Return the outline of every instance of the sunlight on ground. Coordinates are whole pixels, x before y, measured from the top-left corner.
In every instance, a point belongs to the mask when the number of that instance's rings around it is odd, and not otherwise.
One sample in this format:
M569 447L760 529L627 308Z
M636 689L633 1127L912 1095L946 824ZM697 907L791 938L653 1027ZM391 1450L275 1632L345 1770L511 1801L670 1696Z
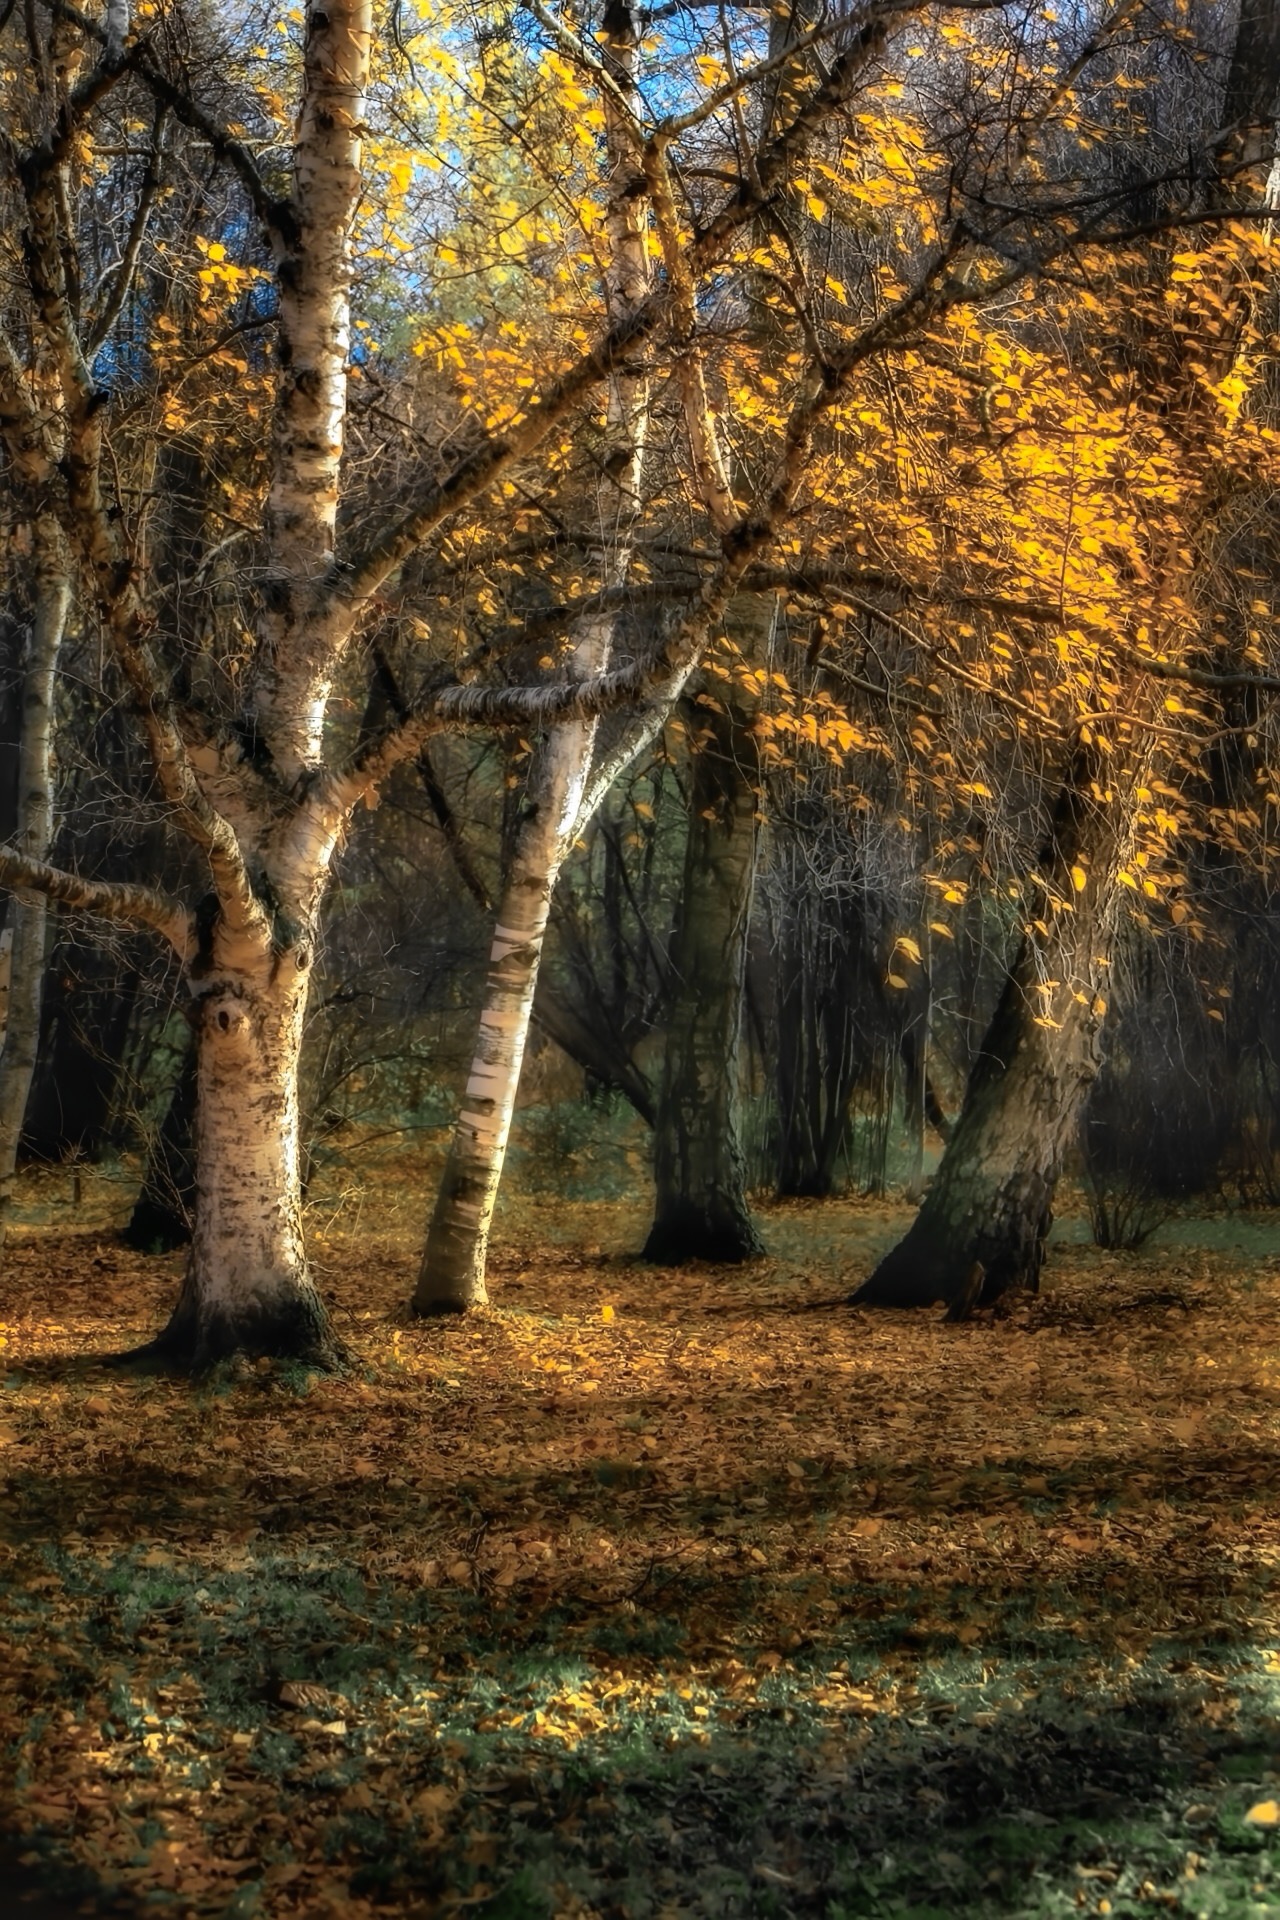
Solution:
M747 1269L662 1274L628 1261L644 1224L634 1207L515 1205L494 1261L495 1309L472 1323L417 1326L405 1318L415 1239L388 1186L350 1227L336 1208L316 1259L360 1368L339 1382L245 1367L198 1386L116 1374L77 1359L134 1344L160 1323L181 1263L128 1255L109 1239L110 1195L82 1192L79 1233L49 1195L30 1205L6 1271L0 1469L8 1484L0 1584L6 1642L2 1728L27 1856L133 1911L232 1916L470 1910L500 1915L657 1915L1250 1914L1280 1910L1267 1806L1280 1796L1280 1616L1275 1603L1280 1262L1185 1246L1129 1257L1060 1248L1044 1295L1004 1322L945 1328L931 1315L869 1316L832 1304L907 1216L853 1202L770 1211L771 1258Z

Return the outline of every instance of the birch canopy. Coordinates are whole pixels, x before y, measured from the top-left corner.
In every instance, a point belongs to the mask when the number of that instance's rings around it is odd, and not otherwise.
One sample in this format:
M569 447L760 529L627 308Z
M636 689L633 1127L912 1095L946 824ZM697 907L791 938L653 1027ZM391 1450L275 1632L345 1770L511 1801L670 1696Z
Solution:
M47 523L65 551L77 623L100 638L103 686L126 701L150 768L134 802L163 805L178 878L129 888L0 848L0 881L151 930L171 945L198 1033L197 1205L191 1263L159 1354L197 1368L237 1348L339 1364L342 1352L308 1272L299 1213L298 1056L325 895L354 812L438 732L509 729L542 744L550 840L527 851L545 900L572 840L630 754L659 727L711 646L725 674L784 690L757 729L766 761L805 735L838 755L867 737L838 696L788 704L786 672L724 638L742 596L801 595L823 610L836 663L860 608L905 638L930 689L960 683L1038 744L1088 729L1125 763L1146 721L1196 729L1195 696L1148 711L1131 694L1155 675L1207 672L1185 529L1219 524L1223 489L1256 487L1275 462L1275 437L1249 413L1262 339L1255 294L1274 266L1245 107L1237 145L1143 122L1137 102L1182 57L1183 16L1141 27L1128 0L1055 28L1048 13L1004 0L890 0L798 13L783 33L764 9L478 8L322 0L286 12L176 0L98 9L34 0L0 27L0 479L6 528ZM1113 357L1125 336L1195 396L1191 435ZM405 696L390 714L368 697L375 648L396 658ZM1231 209L1207 204L1202 181L1215 164L1239 183ZM503 910L494 953L541 936ZM1147 249L1173 232L1166 283L1152 284ZM1233 665L1247 679L1265 664L1252 636ZM1176 894L1157 860L1139 885ZM1110 140L1127 165L1095 165Z

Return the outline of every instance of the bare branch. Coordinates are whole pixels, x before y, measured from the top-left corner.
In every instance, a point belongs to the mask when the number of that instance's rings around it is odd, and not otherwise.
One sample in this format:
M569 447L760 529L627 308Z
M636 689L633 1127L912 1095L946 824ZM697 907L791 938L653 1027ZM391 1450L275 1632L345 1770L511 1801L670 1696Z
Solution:
M141 43L124 51L121 65L137 74L159 103L169 108L179 121L206 140L215 157L229 165L240 180L261 222L269 231L290 241L297 237L290 202L276 198L267 189L249 147L214 118L195 99L157 66ZM40 0L51 13L76 25L88 38L105 47L109 36L103 25L66 0Z
M115 274L109 295L90 332L85 350L86 358L90 364L110 334L122 310L136 271L150 215L160 183L163 131L166 110L162 107L157 113L146 168L130 228L119 266Z
M12 889L36 891L70 908L146 928L165 937L184 961L191 959L196 949L195 916L178 900L146 886L120 882L101 882L84 879L26 856L13 847L0 845L0 884Z

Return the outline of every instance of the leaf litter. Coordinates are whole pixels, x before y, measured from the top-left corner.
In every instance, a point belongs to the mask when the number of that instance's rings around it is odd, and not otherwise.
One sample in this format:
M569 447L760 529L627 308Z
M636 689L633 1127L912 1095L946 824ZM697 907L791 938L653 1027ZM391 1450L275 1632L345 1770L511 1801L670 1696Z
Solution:
M1198 1248L1125 1256L1059 1248L1045 1294L1005 1319L949 1328L932 1315L871 1315L832 1305L847 1281L840 1249L900 1227L901 1214L852 1202L776 1209L767 1224L787 1254L743 1268L662 1273L629 1257L643 1229L633 1207L582 1203L554 1245L544 1209L511 1207L493 1265L495 1307L467 1322L414 1324L404 1313L415 1249L406 1230L332 1227L316 1257L358 1366L338 1381L245 1364L196 1385L106 1370L94 1358L134 1344L162 1319L179 1265L129 1255L104 1232L28 1231L7 1256L0 1459L6 1494L0 1556L0 1722L12 1825L27 1863L103 1910L199 1916L433 1914L907 1916L1125 1914L1243 1915L1280 1911L1275 1809L1280 1798L1280 1522L1275 1499L1280 1373L1280 1260Z

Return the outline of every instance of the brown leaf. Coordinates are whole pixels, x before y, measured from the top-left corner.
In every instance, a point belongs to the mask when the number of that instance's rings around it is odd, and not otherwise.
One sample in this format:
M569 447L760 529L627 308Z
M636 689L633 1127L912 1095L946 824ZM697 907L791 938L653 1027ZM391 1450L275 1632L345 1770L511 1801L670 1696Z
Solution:
M336 1711L347 1709L347 1702L343 1697L317 1684L304 1681L284 1681L278 1689L277 1700L282 1705L314 1713L327 1713L332 1716Z

